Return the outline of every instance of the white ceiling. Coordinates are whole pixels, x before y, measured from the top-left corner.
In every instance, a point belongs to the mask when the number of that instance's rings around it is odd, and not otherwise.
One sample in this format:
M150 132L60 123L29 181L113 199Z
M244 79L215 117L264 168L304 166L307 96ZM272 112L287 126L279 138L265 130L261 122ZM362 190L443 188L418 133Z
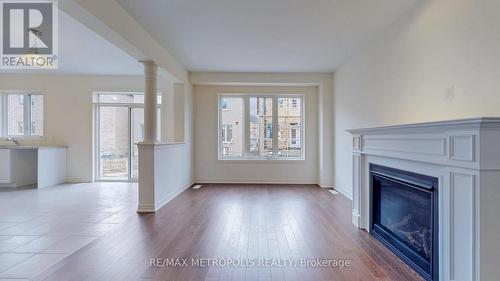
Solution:
M150 0L146 1L128 0L117 1L154 37L191 71L316 72L331 72L351 54L390 25L419 0L211 0L207 1L193 0Z
M0 73L44 73L67 74L130 75L143 75L143 70L142 65L133 58L123 51L60 10L59 13L59 68L55 70L24 70L20 71L6 70L1 70Z

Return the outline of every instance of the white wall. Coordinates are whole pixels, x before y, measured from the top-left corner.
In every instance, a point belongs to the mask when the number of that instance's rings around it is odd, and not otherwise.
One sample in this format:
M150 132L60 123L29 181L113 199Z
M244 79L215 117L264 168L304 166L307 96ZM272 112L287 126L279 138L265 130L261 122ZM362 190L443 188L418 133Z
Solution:
M157 206L161 206L173 198L193 184L194 173L193 169L193 89L190 84L179 84L177 83L172 85L176 91L176 95L183 94L183 98L175 97L174 100L175 109L174 116L174 126L176 129L181 122L183 126L183 132L174 132L174 139L177 143L170 145L165 149L161 149L155 158L156 166L160 173L156 172L155 178L156 185L160 188L155 188L155 200ZM178 115L185 115L182 117Z
M183 109L176 112L182 111L184 114L183 120L186 121L184 124L182 135L186 137L184 141L180 142L165 144L147 144L139 145L139 149L140 153L139 162L141 173L139 180L139 201L138 210L141 212L152 212L157 210L187 188L193 184L193 164L192 143L193 129L192 114L193 110L192 87L188 84L181 90L177 90L185 93L183 104L177 104ZM181 87L177 83L176 88Z
M229 182L234 183L248 182L253 183L319 183L318 158L319 137L318 118L318 87L285 87L219 86L201 85L194 87L194 115L195 163L194 168L195 182L204 183L214 182L219 183ZM264 93L276 94L280 93L287 94L305 94L305 161L218 161L218 94L231 93L255 94Z
M349 195L352 191L352 178L351 139L346 129L370 126L463 118L481 116L500 116L500 98L498 82L500 75L500 22L498 14L500 10L500 0L436 0L423 2L414 10L405 16L375 41L339 68L334 75L335 149L335 187ZM447 98L450 87L454 87L454 97Z
M188 73L185 67L149 34L117 1L64 0L59 3L59 8L70 16L84 24L87 27L127 53L138 61L151 60L181 81L186 83L188 79Z
M109 76L53 75L43 74L37 75L15 74L0 74L0 90L34 90L41 91L44 95L44 118L45 122L44 131L44 139L40 141L22 141L22 143L68 145L68 158L67 181L74 182L92 182L93 128L92 92L99 91L143 91L144 85L144 79L140 76ZM187 84L185 92L186 97L185 104L186 110L185 114L186 146L182 151L187 160L186 165L191 165L191 144L189 140L191 129L191 87ZM159 90L167 94L173 93L175 79L166 73L161 73L159 81ZM189 177L190 184L192 176L191 167L182 174L183 178Z

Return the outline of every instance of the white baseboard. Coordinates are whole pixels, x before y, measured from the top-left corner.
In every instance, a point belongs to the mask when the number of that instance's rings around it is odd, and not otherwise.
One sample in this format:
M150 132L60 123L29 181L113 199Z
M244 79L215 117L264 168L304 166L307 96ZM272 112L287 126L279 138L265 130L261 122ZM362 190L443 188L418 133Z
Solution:
M168 195L168 196L157 203L156 202L156 207L155 211L159 210L159 209L172 200L180 194L191 186L193 185L191 184L187 185L187 186L180 188L177 190Z
M93 181L91 179L85 178L67 178L63 181L66 183L92 183Z
M227 184L292 184L290 185L299 184L308 184L319 185L318 181L312 180L288 180L266 179L254 179L256 178L244 179L239 178L233 179L229 179L195 179L195 183L202 184L216 183Z
M350 192L348 192L342 188L341 188L337 186L338 187L334 187L334 189L351 200L352 200L352 193Z
M154 204L142 204L144 205L139 204L137 210L138 213L150 213L158 211L161 208L166 204L172 200L184 191L193 185L195 183L191 183L185 187L179 189L173 192L169 195L163 199L153 205Z
M146 204L142 205L139 204L137 210L138 213L149 213L156 212L156 210L155 205L150 204Z
M361 219L360 215L354 212L352 212L352 222L356 227L361 228Z

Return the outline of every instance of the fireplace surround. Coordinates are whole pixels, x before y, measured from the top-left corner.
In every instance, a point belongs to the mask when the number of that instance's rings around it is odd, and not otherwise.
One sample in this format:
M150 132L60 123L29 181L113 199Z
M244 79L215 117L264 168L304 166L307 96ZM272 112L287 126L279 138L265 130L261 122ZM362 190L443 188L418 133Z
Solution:
M376 237L381 235L377 232L376 225L406 233L408 229L397 229L409 221L408 214L393 218L389 222L387 217L377 218L373 209L377 207L373 200L377 196L377 187L372 186L372 167L382 166L389 170L403 171L415 175L423 176L433 181L434 199L431 207L425 205L419 206L423 209L433 208L435 244L433 244L433 260L429 264L432 268L426 280L453 281L499 280L500 268L497 261L500 256L500 242L498 238L500 231L500 136L500 118L486 117L425 123L389 126L348 130L352 135L352 221L354 225L369 232ZM414 220L423 220L419 216L410 218ZM416 247L419 254L426 251ZM395 196L393 188L389 196ZM420 221L411 224L424 224ZM404 206L399 208L405 211Z

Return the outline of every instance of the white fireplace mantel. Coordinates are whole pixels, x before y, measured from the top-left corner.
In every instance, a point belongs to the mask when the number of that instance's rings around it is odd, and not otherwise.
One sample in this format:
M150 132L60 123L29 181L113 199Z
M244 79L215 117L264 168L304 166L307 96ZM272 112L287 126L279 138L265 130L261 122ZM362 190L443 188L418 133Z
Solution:
M348 130L353 136L352 146L353 156L353 223L360 228L370 231L371 221L371 193L369 167L371 163L439 178L439 280L490 281L500 279L500 118L490 117L426 123Z

